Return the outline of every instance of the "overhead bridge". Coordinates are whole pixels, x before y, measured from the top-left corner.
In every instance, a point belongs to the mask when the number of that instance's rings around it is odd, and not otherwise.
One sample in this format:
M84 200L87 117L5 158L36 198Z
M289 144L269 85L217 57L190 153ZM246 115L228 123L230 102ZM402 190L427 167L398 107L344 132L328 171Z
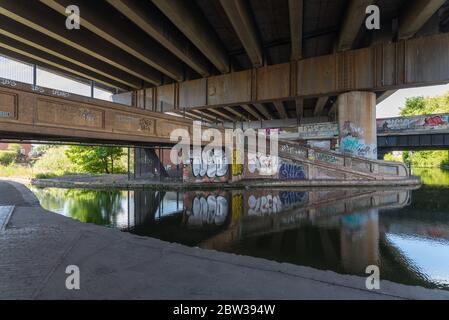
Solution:
M416 150L426 150L449 149L449 114L434 114L432 115L415 116L405 117L401 117L377 120L378 150L379 156L389 151Z
M185 129L191 132L192 121L180 117L167 115L163 113L133 108L119 104L72 94L52 89L44 88L5 79L0 79L0 138L4 140L31 140L129 145L137 145L144 146L173 144L170 140L170 134L173 129Z

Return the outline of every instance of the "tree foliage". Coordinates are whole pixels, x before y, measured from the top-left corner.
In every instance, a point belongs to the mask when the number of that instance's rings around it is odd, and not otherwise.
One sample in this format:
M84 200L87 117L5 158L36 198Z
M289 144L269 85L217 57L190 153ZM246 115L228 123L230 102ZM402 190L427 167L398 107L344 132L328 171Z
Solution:
M106 174L123 172L124 170L120 164L120 158L124 155L123 148L119 147L108 147L86 146L69 146L65 152L68 158L74 163L80 167L82 171L93 173L106 173Z
M406 101L405 107L400 110L400 114L403 116L408 116L423 115L443 113L449 113L449 91L445 94L440 96L428 97L417 97L407 98ZM448 163L448 151L430 151L408 152L404 152L402 158L403 162L410 163L414 167L437 167ZM392 156L387 155L385 159L393 160Z
M400 110L400 115L405 116L422 115L444 113L449 113L449 91L445 94L440 96L428 97L417 97L407 98L406 101L405 107Z

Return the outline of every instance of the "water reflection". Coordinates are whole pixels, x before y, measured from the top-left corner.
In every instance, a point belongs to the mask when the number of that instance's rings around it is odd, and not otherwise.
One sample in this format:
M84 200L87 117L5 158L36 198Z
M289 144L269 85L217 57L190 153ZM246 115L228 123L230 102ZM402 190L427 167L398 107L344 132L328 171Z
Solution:
M188 245L286 262L349 274L365 275L365 268L369 265L380 265L382 278L407 284L449 289L449 189L439 188L426 188L419 190L343 189L285 190L244 190L189 192L175 192L140 190L126 191L95 191L48 188L33 190L45 208L79 220L114 227L137 234Z

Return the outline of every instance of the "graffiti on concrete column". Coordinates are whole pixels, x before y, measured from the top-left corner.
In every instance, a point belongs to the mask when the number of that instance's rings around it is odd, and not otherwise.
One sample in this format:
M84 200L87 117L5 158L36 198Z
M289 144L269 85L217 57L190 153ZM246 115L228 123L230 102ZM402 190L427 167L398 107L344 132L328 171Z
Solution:
M222 177L226 175L228 171L227 161L225 152L215 152L212 150L204 150L202 153L201 158L197 159L192 159L192 172L195 177L204 177L206 176L210 178L218 177Z
M188 220L188 224L197 226L214 224L217 225L222 225L225 221L228 214L228 202L226 198L222 196L210 195L206 197L204 196L195 196L193 200L192 206L192 210Z
M304 180L307 178L305 169L303 165L296 164L290 163L282 163L279 169L279 178L285 180Z
M347 153L362 157L368 157L373 158L377 157L377 145L369 145L365 143L364 137L364 133L363 129L349 121L346 121L342 129L342 136L340 148L343 153Z

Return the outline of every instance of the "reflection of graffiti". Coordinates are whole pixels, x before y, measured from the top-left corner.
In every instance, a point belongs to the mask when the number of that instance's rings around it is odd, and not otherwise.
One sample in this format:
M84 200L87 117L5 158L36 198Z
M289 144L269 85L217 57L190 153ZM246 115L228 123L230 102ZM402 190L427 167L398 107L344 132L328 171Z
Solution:
M273 175L277 172L278 166L278 158L274 156L268 156L260 154L256 154L248 153L248 169L251 174L253 174L257 171L261 175Z
M377 120L377 129L380 133L384 132L408 130L410 131L431 130L436 130L449 129L449 114L437 114L439 115L421 116L414 116L398 118L382 119Z
M222 196L209 195L207 198L203 196L194 196L191 214L188 219L188 225L195 225L199 226L209 224L222 225L225 221L228 214L228 202L226 198Z
M209 149L202 152L201 159L192 159L192 172L195 177L205 177L206 175L210 178L218 177L222 177L227 174L228 170L226 155L224 152L214 151L213 149Z
M279 178L286 180L305 180L306 178L306 173L304 167L304 166L296 164L288 163L282 163L279 170Z
M281 201L284 208L285 209L304 204L306 201L307 203L308 196L307 192L281 192L279 196Z
M260 216L263 215L276 214L289 209L302 205L307 202L308 196L307 192L281 192L277 195L273 194L269 194L258 197L250 195L248 199L248 215L256 215Z
M280 197L269 194L270 195L262 196L257 198L252 194L248 199L248 204L249 208L248 211L248 215L258 215L258 216L262 215L273 214L278 213L282 211L282 203Z
M233 153L232 170L232 175L234 176L238 176L243 174L243 164L237 164L237 160L239 157L239 152L238 150L234 150Z
M243 195L241 194L237 194L232 196L232 221L238 221L240 218L243 212Z

